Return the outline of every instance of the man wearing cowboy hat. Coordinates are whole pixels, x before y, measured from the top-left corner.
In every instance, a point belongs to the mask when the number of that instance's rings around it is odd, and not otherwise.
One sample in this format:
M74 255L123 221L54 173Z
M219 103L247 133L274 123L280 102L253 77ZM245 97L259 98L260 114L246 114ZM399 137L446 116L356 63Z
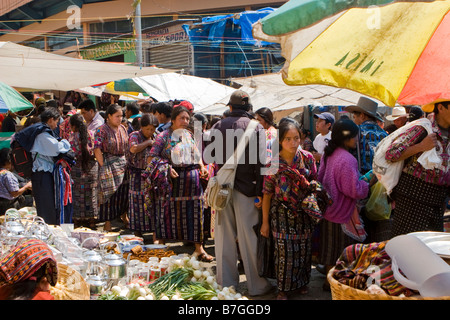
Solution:
M443 218L445 211L445 204L449 196L450 184L450 167L449 163L450 151L449 135L450 125L450 99L441 99L422 107L423 111L430 113L427 117L428 121L423 118L421 122L402 132L398 139L394 140L386 152L385 159L392 162L404 161L403 169L399 180L392 193L392 197L395 201L395 213L393 217L392 232L391 237L407 233L419 231L443 231ZM435 148L436 154L442 161L432 169L427 169L422 165L423 161L419 161L419 158L424 152ZM426 130L427 125L431 133Z
M359 164L360 172L363 175L372 170L372 166L374 151L379 142L388 135L386 131L381 128L377 123L377 120L383 121L383 119L377 112L378 104L374 101L365 97L361 97L356 105L345 107L345 111L352 113L354 118L354 122L359 126L360 130L359 140L357 146L357 152L356 156Z
M405 108L402 106L397 106L395 107L394 107L391 115L387 116L386 115L386 119L393 122L396 128L397 129L405 125L407 122L409 114L407 113Z

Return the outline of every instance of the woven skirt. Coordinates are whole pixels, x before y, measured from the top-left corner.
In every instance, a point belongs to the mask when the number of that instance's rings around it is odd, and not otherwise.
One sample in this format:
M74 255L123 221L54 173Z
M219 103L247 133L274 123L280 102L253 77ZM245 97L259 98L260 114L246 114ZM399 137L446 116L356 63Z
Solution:
M80 165L76 165L72 168L71 175L73 182L73 217L74 221L93 220L98 218L98 163L92 160L89 164L89 169L87 172L83 172Z
M103 166L100 166L98 175L99 179L98 190L99 192L98 197L99 204L103 204L107 202L112 195L118 190L122 183L124 179L127 172L127 164L125 156L112 155L105 153Z
M325 219L322 219L319 223L319 254L318 259L319 263L328 266L334 266L336 262L341 255L343 251L346 247L355 243L356 241L351 238L344 233L342 229L341 224L332 222Z
M188 241L198 243L202 243L204 238L204 201L203 190L200 181L199 167L194 166L186 168L180 168L174 167L180 177L172 180L172 194L167 198L163 198L155 199L151 207L152 212L155 218L155 231L157 239Z
M128 207L128 192L129 186L128 175L127 171L121 184L115 192L109 197L108 201L100 205L99 212L99 216L98 220L101 222L107 221L111 221L117 218L123 214L127 213Z
M312 257L311 253L312 243L312 235L314 228L313 222L307 214L302 211L295 212L287 206L281 202L273 200L271 206L270 215L271 231L273 236L274 246L274 254L275 272L278 290L286 292L298 289L306 285L310 282Z
M129 207L128 211L129 223L129 228L134 231L147 232L154 232L154 222L146 212L145 207L145 195L144 178L142 178L143 169L133 167L129 167L129 188L128 199Z
M395 201L395 208L392 219L392 231L391 238L403 234L422 231L436 231L441 232L444 230L443 225L443 218L445 211L446 200L449 190L448 186L441 186L425 182L423 180L406 173L402 173L398 183L393 192L393 197Z

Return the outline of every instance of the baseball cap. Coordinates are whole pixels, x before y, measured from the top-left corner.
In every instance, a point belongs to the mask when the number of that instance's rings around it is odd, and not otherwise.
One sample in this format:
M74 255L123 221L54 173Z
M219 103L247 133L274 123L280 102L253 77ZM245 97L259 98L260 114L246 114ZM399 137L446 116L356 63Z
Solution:
M319 119L323 119L327 122L332 124L330 125L333 125L335 121L335 119L334 115L328 112L324 112L320 114L314 114L314 117Z
M179 104L174 106L174 107L181 106L185 107L187 109L191 112L193 112L194 108L192 104L191 102L190 104L190 102L186 100L182 100Z
M250 104L250 99L249 94L242 90L236 90L231 94L230 99L227 105L245 105Z

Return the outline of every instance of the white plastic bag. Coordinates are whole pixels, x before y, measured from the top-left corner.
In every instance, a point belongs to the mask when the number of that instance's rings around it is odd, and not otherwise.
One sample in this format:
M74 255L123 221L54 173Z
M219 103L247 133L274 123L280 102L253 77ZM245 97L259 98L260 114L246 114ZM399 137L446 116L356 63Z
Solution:
M374 173L380 182L385 187L387 194L391 193L393 189L397 184L403 168L404 161L390 162L385 159L386 152L392 142L398 138L403 133L412 127L418 125L423 126L429 134L433 133L431 121L425 118L421 118L405 125L395 131L391 134L380 141L375 150L372 168ZM439 157L435 148L424 152L418 159L419 163L426 169L433 169L441 165L442 159Z

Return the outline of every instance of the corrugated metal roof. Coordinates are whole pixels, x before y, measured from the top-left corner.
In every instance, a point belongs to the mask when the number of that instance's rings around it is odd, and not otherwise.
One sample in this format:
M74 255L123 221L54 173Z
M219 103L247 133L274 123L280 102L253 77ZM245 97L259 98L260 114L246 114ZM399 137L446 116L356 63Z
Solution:
M66 11L69 6L76 5L81 8L85 4L112 1L110 0L2 0L0 10L0 33L19 29L32 23L39 22L51 16L63 11Z

